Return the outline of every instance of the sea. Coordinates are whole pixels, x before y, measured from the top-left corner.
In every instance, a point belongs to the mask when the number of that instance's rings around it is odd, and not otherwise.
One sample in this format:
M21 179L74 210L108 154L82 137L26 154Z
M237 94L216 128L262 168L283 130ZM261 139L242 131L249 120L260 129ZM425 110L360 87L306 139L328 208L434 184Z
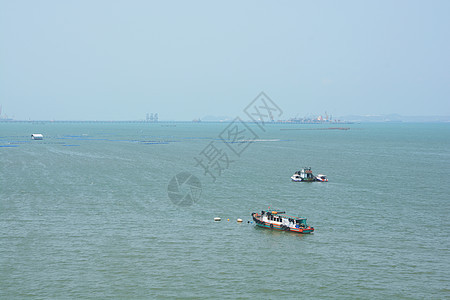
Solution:
M65 123L61 122L0 122L0 299L195 299L204 298L233 299L450 299L450 123L289 124L250 123L237 119L230 123L132 122ZM250 213L268 209L283 210L292 215L304 217L315 230L313 234L305 235L256 227ZM304 167L311 167L314 174L325 174L330 181L309 183L292 182L289 177ZM30 139L34 133L43 133L43 140Z

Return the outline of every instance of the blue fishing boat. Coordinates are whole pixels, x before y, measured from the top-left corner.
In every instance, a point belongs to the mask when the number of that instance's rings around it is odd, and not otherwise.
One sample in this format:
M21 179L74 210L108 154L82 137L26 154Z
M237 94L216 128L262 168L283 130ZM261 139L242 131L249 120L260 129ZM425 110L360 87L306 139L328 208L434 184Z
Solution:
M252 213L252 217L257 226L276 230L287 231L291 231L297 233L308 234L314 232L314 227L308 226L305 218L288 215L283 211L268 209L270 210L262 210L261 213Z

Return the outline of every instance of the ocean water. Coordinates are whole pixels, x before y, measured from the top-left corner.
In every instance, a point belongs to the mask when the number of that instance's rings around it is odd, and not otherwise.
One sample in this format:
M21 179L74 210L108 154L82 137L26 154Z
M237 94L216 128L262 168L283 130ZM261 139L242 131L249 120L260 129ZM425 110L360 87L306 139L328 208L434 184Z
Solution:
M253 124L241 128L241 143L234 143L226 124L184 123L0 123L0 299L6 299L193 298L243 298L284 299L315 298L442 299L450 297L450 124L351 124L349 130L320 130L324 126L271 124L261 128ZM258 228L251 222L250 213L270 207L308 218L308 223L317 229L311 236ZM191 202L179 202L169 199L168 184L181 171L195 176L201 184ZM327 174L328 183L293 183L289 177L304 166L312 167L313 172ZM44 141L32 141L30 133L44 133ZM182 185L180 195L190 194L194 190ZM213 217L222 217L222 222L214 222ZM199 162L210 167L205 170Z

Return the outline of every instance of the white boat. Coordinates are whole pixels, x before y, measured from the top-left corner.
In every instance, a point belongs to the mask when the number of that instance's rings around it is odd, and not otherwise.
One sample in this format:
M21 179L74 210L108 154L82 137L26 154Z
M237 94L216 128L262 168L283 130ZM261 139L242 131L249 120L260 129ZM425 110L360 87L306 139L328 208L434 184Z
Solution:
M301 170L296 172L291 176L291 180L295 182L312 182L316 181L323 182L327 182L328 180L324 174L320 174L316 176L312 174L311 168L304 168Z
M294 173L291 177L292 181L301 182L305 181L310 182L315 181L315 177L312 173L311 168L303 168L303 169Z
M43 140L43 135L41 134L32 134L31 137L33 140Z
M318 174L316 177L315 175L316 181L324 182L326 182L329 180L325 177L327 176L323 174Z

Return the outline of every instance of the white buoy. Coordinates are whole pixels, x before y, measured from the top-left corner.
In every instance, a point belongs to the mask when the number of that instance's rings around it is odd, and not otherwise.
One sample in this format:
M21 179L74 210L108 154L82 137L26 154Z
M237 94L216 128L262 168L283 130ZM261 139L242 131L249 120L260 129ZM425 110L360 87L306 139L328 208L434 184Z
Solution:
M214 221L221 221L221 218L220 217L216 217L215 216Z
M239 222L243 222L243 220L239 218L238 217L237 222L241 223Z

